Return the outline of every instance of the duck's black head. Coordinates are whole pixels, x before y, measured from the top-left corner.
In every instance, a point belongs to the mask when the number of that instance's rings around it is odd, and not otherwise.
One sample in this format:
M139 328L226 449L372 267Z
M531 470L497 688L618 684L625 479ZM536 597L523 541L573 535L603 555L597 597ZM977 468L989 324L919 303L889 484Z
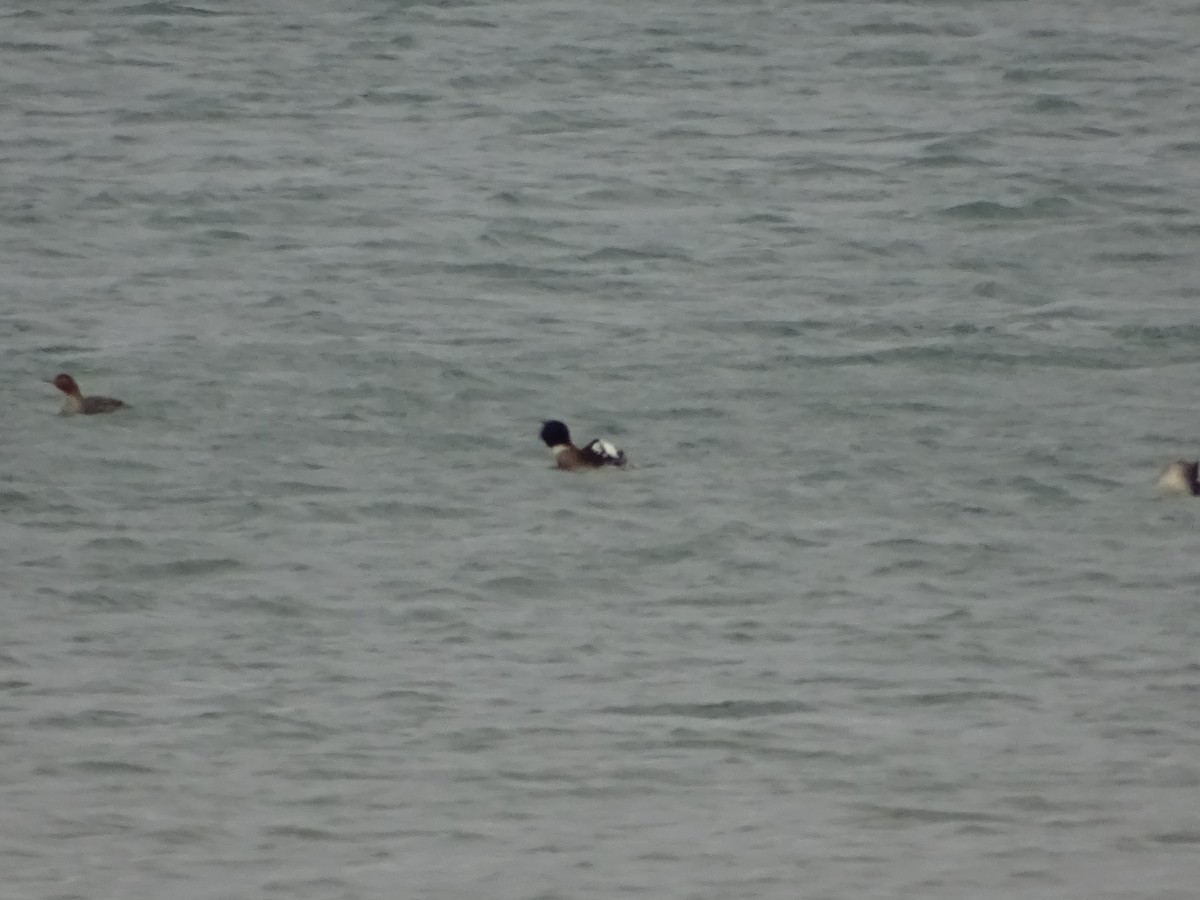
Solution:
M548 447L553 447L570 443L570 436L568 428L561 421L555 420L548 420L543 423L540 435L541 438Z

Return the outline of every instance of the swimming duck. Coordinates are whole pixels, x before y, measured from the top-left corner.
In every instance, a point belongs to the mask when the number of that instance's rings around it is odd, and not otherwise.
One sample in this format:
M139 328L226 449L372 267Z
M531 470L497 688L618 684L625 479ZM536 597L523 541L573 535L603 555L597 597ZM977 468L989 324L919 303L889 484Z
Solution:
M83 396L77 383L73 377L66 373L61 373L50 379L44 379L49 383L53 384L67 396L59 413L63 415L82 414L86 415L112 412L126 406L123 401L108 397L100 396Z
M624 452L607 440L594 439L582 448L576 447L571 441L569 430L560 420L548 420L543 423L540 434L541 438L554 455L557 468L566 470L591 469L609 466L623 467L628 463Z
M1200 461L1177 460L1168 464L1163 470L1157 479L1156 486L1162 493L1181 494L1191 496L1200 496L1200 481L1198 481L1198 472L1200 472Z

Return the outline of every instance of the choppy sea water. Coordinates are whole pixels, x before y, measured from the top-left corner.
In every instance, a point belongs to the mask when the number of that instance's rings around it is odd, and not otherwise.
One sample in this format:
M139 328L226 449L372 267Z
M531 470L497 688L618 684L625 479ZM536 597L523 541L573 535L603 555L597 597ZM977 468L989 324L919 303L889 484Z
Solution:
M492 2L10 5L0 18L0 373L7 403L0 491L0 872L12 898L913 898L1190 898L1200 877L1200 676L1195 503L1154 498L1156 468L1200 443L1193 412L1200 332L1200 74L1194 6L1176 2L646 3ZM553 471L536 429L548 416L622 444L636 468L577 477ZM47 377L62 369L133 407L109 418L61 418Z

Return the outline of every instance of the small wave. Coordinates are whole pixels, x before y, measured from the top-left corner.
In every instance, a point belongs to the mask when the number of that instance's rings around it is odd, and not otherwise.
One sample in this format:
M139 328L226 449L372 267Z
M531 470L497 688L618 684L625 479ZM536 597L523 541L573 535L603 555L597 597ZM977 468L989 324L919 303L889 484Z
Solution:
M1151 347L1160 347L1178 345L1193 349L1200 340L1200 325L1189 323L1181 323L1170 325L1128 325L1115 328L1111 333L1113 337L1127 344L1134 343Z
M1081 111L1085 108L1080 104L1059 95L1051 94L1045 94L1037 97L1031 104L1032 111L1058 114L1064 112Z
M1170 845L1195 845L1200 844L1200 831L1196 830L1186 830L1182 831L1164 832L1149 836L1149 840L1159 844Z
M943 209L943 214L956 218L974 219L981 221L995 221L1062 217L1075 210L1075 206L1067 197L1053 196L1033 199L1021 205L1013 206L994 201L981 200L960 204Z
M155 773L161 770L154 767L130 762L123 760L85 760L72 764L71 768L96 775L142 775Z
M154 0L150 2L119 8L115 12L134 15L173 16L220 17L235 15L235 13L218 11L171 2L161 2L161 0Z
M933 824L1011 822L1014 817L984 812L960 810L940 809L928 807L910 807L864 804L858 808L899 822Z
M731 700L711 703L668 703L604 707L601 712L631 716L668 716L710 719L739 719L788 715L810 711L812 706L799 701L765 701Z
M861 68L929 67L934 64L934 59L927 51L886 48L881 50L863 51L855 51L847 54L836 61L834 65Z
M201 558L199 559L185 559L164 563L138 566L131 569L130 574L143 577L199 577L232 571L241 567L242 563L238 560L230 558Z
M685 252L665 248L651 249L646 248L612 247L606 247L581 257L586 262L603 262L642 259L663 259L681 261L691 261L691 256Z
M144 724L147 719L138 715L122 711L102 709L91 709L74 713L54 715L35 720L36 724L41 726L70 729L103 727L110 728L124 728Z
M72 50L73 48L55 44L32 42L18 42L0 41L0 52L26 52L41 53L52 52L60 50Z

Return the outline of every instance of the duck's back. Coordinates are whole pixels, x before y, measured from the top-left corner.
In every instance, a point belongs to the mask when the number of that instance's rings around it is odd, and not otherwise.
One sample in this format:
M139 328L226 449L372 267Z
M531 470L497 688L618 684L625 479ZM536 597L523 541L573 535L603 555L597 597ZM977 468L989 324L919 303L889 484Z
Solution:
M600 439L594 439L581 449L581 453L591 466L624 466L627 462L627 458L624 452L608 441Z
M84 414L98 414L111 412L125 407L126 405L123 401L113 398L98 396L90 396L82 399L80 411Z

